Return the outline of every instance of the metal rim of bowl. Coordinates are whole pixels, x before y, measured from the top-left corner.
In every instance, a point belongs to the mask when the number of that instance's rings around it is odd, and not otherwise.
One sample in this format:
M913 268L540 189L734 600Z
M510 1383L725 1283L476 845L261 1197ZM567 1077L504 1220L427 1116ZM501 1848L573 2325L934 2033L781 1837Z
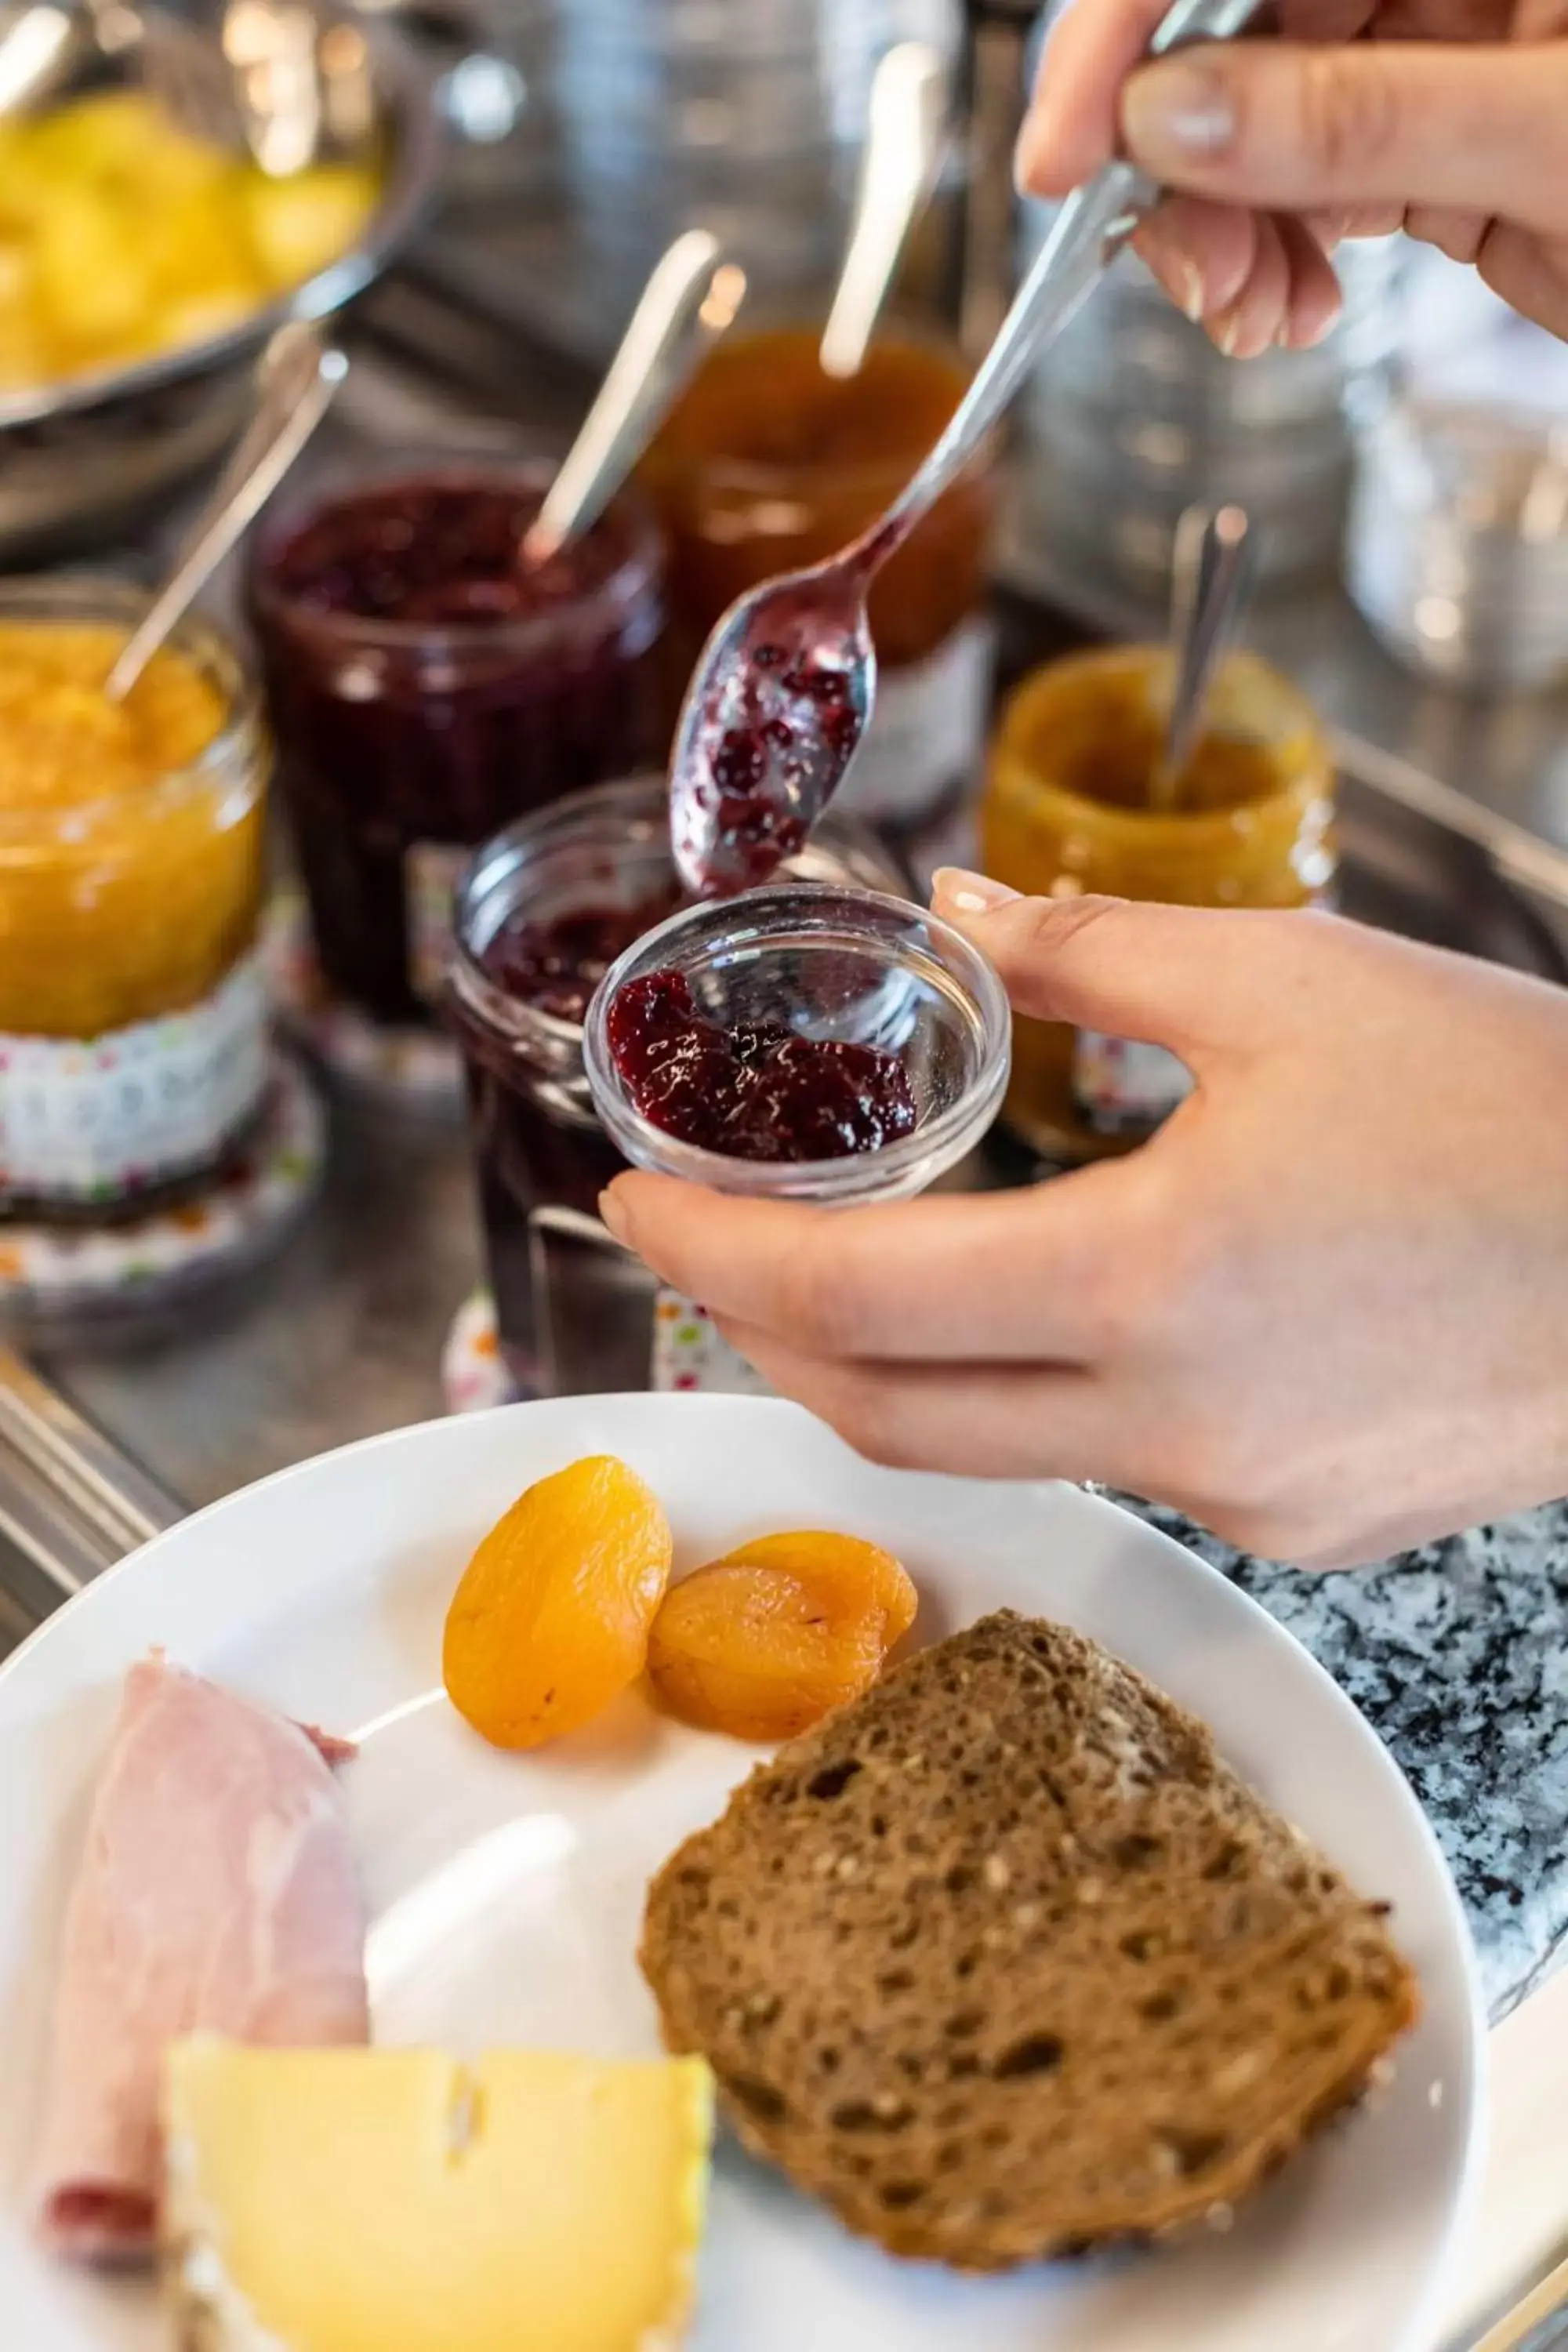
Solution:
M298 287L223 332L122 368L100 370L29 391L0 394L0 436L10 427L35 425L117 405L222 369L258 349L286 320L325 320L378 277L416 223L433 195L443 140L435 74L426 68L405 39L384 26L354 18L369 51L372 74L395 134L380 203L361 242ZM154 7L144 12L185 32L192 29L182 20Z

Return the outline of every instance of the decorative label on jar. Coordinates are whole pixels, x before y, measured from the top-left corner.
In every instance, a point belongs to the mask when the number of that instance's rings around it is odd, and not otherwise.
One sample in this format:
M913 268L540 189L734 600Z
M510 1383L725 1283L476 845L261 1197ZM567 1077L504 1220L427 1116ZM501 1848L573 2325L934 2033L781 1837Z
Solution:
M770 1396L774 1391L725 1341L702 1307L662 1288L655 1303L650 1386L658 1392L700 1392Z
M995 631L989 619L978 617L963 623L921 662L879 672L873 719L837 798L838 807L871 824L909 824L930 814L949 793L973 775L984 740L994 671Z
M1178 1057L1162 1046L1081 1029L1076 1033L1072 1073L1073 1096L1080 1115L1095 1132L1107 1135L1125 1135L1152 1130L1192 1091L1193 1076Z
M416 843L405 850L404 860L408 981L412 990L424 1003L434 1005L440 1001L452 937L453 903L457 882L471 853L460 845Z
M268 1079L268 1005L258 955L237 966L215 993L192 1008L82 1041L0 1034L0 1197L79 1204L111 1202L212 1163L259 1108Z

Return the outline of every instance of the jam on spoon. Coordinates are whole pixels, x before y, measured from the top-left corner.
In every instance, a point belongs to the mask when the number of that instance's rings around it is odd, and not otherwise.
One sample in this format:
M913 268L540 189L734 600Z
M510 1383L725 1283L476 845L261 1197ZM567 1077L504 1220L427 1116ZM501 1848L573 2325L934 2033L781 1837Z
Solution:
M896 1054L864 1044L804 1037L773 1022L726 1025L700 1013L683 973L662 970L626 982L607 1010L607 1034L611 1055L635 1107L647 1120L680 1141L737 1159L800 1162L847 1157L876 1150L914 1131L917 1108L907 1074Z
M710 870L709 890L720 895L763 881L803 844L812 822L858 747L868 717L876 662L868 638L858 669L843 645L824 632L822 610L804 594L794 607L779 599L770 606L765 629L751 630L736 648L702 711L691 748L693 770L688 798L672 800L672 824L685 827L674 836L678 867L689 881L696 865ZM704 843L710 839L721 854L721 871L715 871Z

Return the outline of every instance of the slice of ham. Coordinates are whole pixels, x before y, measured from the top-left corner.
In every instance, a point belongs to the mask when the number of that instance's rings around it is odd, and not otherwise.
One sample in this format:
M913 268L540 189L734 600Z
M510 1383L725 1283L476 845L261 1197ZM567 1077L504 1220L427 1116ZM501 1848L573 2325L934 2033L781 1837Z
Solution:
M250 2042L296 2046L363 2042L368 2037L363 1916L343 1802L327 1759L353 1751L347 1744L305 1730L261 1706L153 1656L130 1671L113 1742L93 1800L85 1852L68 1908L39 2178L40 2229L54 2251L80 2261L133 2261L153 2249L161 2159L158 2106L162 2055L170 2041L201 2029Z

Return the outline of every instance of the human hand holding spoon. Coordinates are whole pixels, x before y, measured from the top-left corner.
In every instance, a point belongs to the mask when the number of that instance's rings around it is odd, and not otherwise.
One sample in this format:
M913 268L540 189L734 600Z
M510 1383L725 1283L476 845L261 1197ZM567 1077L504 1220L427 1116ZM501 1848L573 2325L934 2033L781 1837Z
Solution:
M1110 164L1068 199L946 429L897 500L866 533L828 561L764 583L738 601L718 623L699 660L681 708L671 765L671 844L676 866L686 887L701 896L725 896L759 882L798 848L845 774L872 714L878 669L866 612L870 580L978 452L1046 342L1075 315L1135 226L1160 202L1161 191L1133 166L1121 162ZM1256 0L1175 0L1149 45L1155 56L1190 40L1233 37L1247 20Z

